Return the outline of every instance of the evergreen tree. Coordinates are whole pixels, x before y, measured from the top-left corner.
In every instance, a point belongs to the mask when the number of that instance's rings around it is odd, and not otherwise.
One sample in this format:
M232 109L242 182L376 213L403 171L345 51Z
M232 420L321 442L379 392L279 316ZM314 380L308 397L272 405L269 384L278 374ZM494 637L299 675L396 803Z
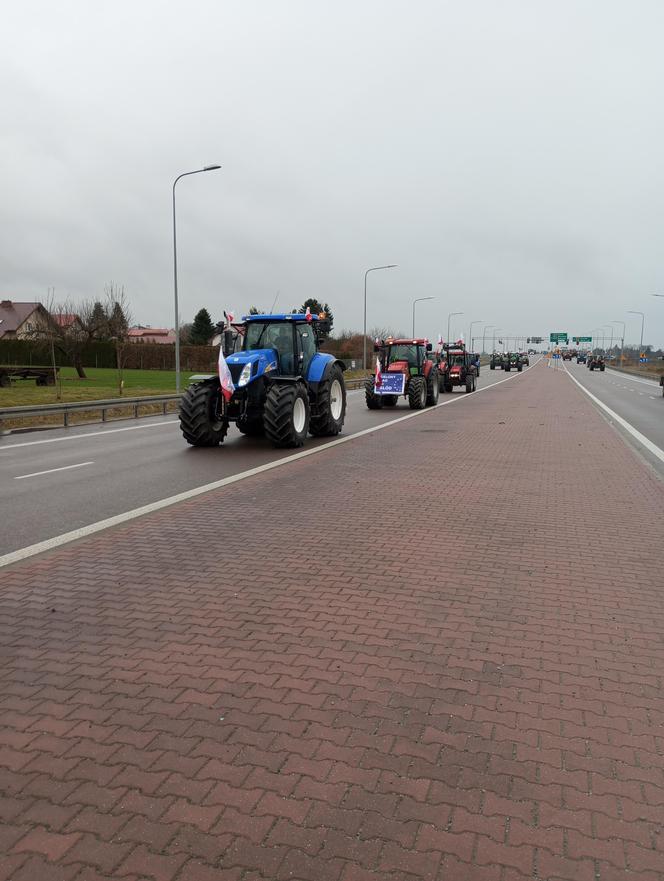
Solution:
M97 299L93 305L92 311L90 317L90 322L89 333L94 339L105 340L109 338L109 332L108 321L109 317L103 303Z
M317 316L321 313L325 313L326 317L329 322L329 331L319 333L320 339L326 339L331 333L333 322L333 314L328 304L322 304L315 298L307 298L304 302L299 311L302 312L306 312L307 306L310 310L311 314Z
M211 339L214 335L215 329L208 311L206 308L201 308L195 316L191 328L190 337L193 345L208 345Z
M258 309L255 305L252 305L249 310L249 314L252 315L265 314L263 310Z

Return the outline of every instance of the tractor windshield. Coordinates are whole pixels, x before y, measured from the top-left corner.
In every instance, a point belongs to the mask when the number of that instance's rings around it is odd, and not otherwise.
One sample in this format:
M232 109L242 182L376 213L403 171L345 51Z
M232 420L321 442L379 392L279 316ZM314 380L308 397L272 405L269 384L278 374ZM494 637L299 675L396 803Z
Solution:
M276 349L279 354L292 354L293 346L292 325L281 322L266 322L252 321L246 323L246 331L244 341L244 350L251 350L271 348Z
M418 366L418 354L416 345L400 345L391 345L388 360L388 365L398 361L405 361L411 366Z
M450 355L449 362L451 366L463 366L465 362L465 356L461 354L456 354L454 355Z

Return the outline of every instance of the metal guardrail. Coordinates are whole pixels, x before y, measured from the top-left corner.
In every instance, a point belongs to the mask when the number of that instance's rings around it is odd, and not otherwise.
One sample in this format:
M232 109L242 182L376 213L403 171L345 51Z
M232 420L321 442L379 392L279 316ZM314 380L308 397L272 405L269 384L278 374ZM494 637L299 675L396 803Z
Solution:
M3 421L10 418L42 417L52 415L62 415L65 428L69 425L69 418L72 413L79 412L100 410L102 415L101 421L106 423L108 410L131 406L133 410L133 417L138 418L141 405L150 405L160 404L164 415L167 411L168 403L179 400L180 395L176 394L130 397L49 404L37 406L21 406L0 408L0 428Z

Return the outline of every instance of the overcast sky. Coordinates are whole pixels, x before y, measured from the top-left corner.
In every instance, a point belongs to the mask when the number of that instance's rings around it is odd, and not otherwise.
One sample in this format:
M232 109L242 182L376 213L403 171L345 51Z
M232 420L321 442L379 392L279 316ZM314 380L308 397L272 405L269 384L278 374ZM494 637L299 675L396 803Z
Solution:
M447 312L464 311L452 324L455 337L475 318L513 333L546 334L555 329L579 335L614 319L627 320L627 340L638 340L641 320L626 309L646 312L646 342L664 345L664 301L650 295L664 290L664 4L659 0L403 0L219 0L215 2L23 2L4 5L0 38L0 293L4 299L43 299L51 285L59 298L95 297L110 280L125 286L137 322L173 325L171 185L177 173L217 162L223 169L183 179L177 189L180 313L185 322L204 304L216 320L224 307L243 312L251 305L289 309L312 295L331 304L337 328L361 329L364 270L380 263L399 263L399 268L369 275L368 323L410 333L412 298L434 296L435 300L418 304L417 334L446 335Z

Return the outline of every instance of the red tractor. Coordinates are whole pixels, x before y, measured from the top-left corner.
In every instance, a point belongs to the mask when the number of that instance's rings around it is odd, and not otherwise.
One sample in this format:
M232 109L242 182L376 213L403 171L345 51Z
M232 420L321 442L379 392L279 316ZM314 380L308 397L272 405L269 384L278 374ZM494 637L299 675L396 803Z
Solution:
M407 397L411 409L420 409L437 404L439 392L437 367L428 355L433 346L427 339L397 339L389 338L385 340L377 340L373 350L377 354L376 372L365 380L365 397L367 407L372 410L395 406L400 395Z
M466 351L464 344L460 342L455 344L445 345L439 355L438 367L439 377L439 387L441 392L451 392L455 386L465 386L465 392L475 392L477 375L476 356Z

